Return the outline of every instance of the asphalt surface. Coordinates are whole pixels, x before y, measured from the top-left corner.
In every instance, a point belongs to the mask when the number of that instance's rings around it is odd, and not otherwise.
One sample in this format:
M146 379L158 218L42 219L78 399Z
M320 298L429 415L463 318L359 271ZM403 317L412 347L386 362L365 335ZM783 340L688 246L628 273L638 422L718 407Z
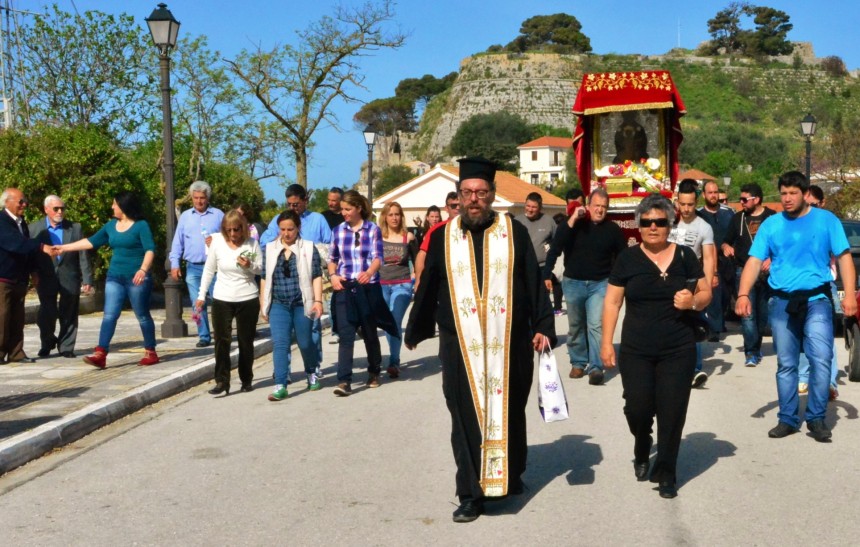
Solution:
M403 375L375 389L363 388L364 347L356 347L356 392L349 398L333 397L336 346L324 342L326 373L321 392L304 391L298 377L287 401L268 403L272 366L269 355L256 359L256 391L212 398L204 385L193 387L120 420L0 478L0 527L7 545L185 545L222 544L257 545L265 543L369 545L535 545L749 545L854 544L860 529L855 515L860 489L858 408L860 387L840 376L840 398L829 406L827 421L835 433L831 444L816 443L805 431L776 441L766 435L776 421L775 359L768 339L762 366L745 368L736 325L723 342L704 345L705 369L712 375L706 385L692 394L679 463L679 497L662 500L651 483L635 481L632 470L632 440L623 417L620 378L611 371L603 387L564 377L572 418L551 425L541 422L535 395L529 402L529 465L524 478L527 493L487 505L487 514L470 524L451 523L454 507L454 466L449 444L450 420L442 398L437 339L405 352ZM126 369L127 393L153 382L147 375L163 369L163 379L206 361L212 352L175 349L169 361L146 370L133 364L139 356L139 333L130 336L104 372L76 363L61 363L33 376L82 379ZM110 400L109 389L86 386L66 394L70 399L103 389ZM568 371L565 347L555 349L563 372ZM566 316L556 318L559 333L566 332ZM46 392L24 382L20 387L36 394ZM845 348L839 347L840 362L846 362Z

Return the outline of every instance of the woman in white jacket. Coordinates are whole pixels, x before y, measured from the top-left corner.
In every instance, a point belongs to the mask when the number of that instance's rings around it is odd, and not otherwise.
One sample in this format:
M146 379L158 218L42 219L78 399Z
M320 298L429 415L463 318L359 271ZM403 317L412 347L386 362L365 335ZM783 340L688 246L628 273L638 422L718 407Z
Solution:
M223 217L220 234L213 234L202 276L199 293L195 306L201 312L210 285L217 272L218 279L213 291L212 316L212 328L215 350L215 387L208 392L214 395L224 393L229 394L231 369L230 349L232 338L232 323L235 318L239 352L238 367L243 392L252 391L254 351L253 345L260 308L259 293L255 278L262 270L262 260L259 244L250 238L248 225L245 217L235 210L231 210Z
M278 216L279 237L265 246L265 271L261 281L261 312L263 319L269 321L273 346L272 352L275 384L273 392L267 397L271 401L279 401L288 397L287 386L290 375L292 334L294 330L307 375L308 389L315 391L321 388L316 372L317 363L317 350L311 335L312 321L322 314L322 270L320 256L313 243L300 238L301 218L295 211L287 210Z

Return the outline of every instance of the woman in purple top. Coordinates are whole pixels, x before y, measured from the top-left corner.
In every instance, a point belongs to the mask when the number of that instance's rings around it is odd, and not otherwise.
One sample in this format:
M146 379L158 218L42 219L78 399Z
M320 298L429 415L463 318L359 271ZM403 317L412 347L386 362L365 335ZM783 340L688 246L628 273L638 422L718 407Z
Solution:
M417 249L417 242L413 234L404 227L402 206L396 202L389 202L382 208L380 228L383 240L383 264L379 271L382 293L386 303L393 316L398 329L402 331L402 320L411 301L414 276L413 270ZM390 335L386 335L390 350L389 364L387 371L390 378L398 378L400 371L400 361L401 339Z
M370 216L370 203L356 191L346 191L343 197L341 211L345 221L334 229L330 251L328 268L334 293L332 305L334 328L339 336L338 368L337 373L339 385L333 392L338 396L351 396L353 352L357 329L361 327L368 360L368 388L379 388L379 374L381 366L381 352L376 327L380 327L396 337L400 336L390 312L384 301L379 283L379 270L382 265L383 251L382 235L379 227L368 220Z

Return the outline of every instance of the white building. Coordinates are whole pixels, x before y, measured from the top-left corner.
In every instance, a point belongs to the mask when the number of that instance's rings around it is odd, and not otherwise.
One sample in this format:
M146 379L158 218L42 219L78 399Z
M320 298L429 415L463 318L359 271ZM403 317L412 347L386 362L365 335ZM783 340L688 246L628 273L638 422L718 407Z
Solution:
M561 137L541 137L530 142L518 146L519 154L519 178L533 185L545 188L552 188L564 181L564 168L567 155L572 153L573 139Z
M438 164L429 171L410 180L374 199L373 210L378 219L384 204L394 201L398 202L403 209L405 224L410 227L415 225L415 218L424 219L428 206L435 205L443 209L443 221L445 217L444 208L446 195L456 189L455 185L459 175L459 167ZM542 197L543 211L551 216L559 212L565 212L566 201L538 187L531 186L510 173L498 171L496 175L496 196L492 208L499 213L510 213L516 215L523 213L526 196L532 192L538 192Z

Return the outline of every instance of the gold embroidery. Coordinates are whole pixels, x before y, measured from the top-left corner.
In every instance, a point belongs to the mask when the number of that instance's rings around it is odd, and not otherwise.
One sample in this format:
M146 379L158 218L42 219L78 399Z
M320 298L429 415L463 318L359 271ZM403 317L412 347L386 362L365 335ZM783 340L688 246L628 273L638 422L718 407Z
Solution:
M629 87L639 90L647 91L652 89L671 91L672 84L668 74L664 72L660 74L644 71L642 72L635 72L589 74L585 85L583 86L586 92L601 91L619 91Z

